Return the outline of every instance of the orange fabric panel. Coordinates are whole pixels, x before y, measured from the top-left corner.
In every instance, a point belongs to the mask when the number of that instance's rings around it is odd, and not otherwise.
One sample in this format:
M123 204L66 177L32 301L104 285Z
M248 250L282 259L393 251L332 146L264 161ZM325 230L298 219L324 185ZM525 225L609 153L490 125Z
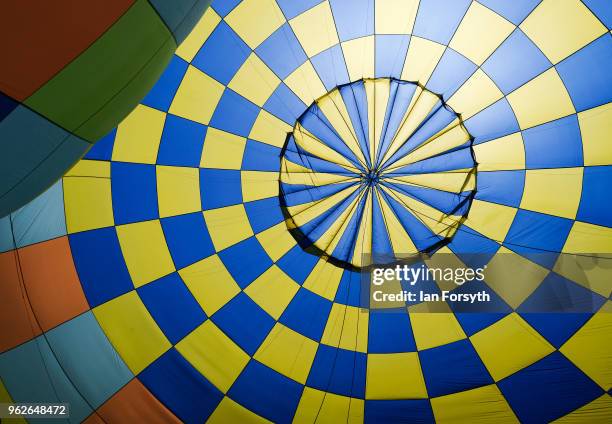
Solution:
M0 4L0 42L0 63L2 63L2 76L0 80L0 91L22 102L94 42L102 34L130 7L134 0L115 0L111 1L99 0L57 0L49 1L27 0L3 0Z
M4 352L41 334L40 327L37 325L30 306L25 297L19 278L15 251L10 251L0 254L0 275L3 279L0 283L0 352Z
M88 310L89 306L81 287L76 271L67 237L63 237L19 249L19 257L24 281L29 299L35 314L42 328L46 331Z
M138 379L134 378L99 408L97 412L104 421L109 424L116 423L134 423L138 422L154 424L177 423L181 421L171 412L154 396L149 391ZM86 422L90 424L96 423L97 418L92 415Z

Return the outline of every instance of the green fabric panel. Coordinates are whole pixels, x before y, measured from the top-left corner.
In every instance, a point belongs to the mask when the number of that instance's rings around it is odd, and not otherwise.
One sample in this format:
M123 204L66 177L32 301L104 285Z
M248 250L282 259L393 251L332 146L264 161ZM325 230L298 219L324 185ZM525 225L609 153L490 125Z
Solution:
M131 111L147 92L158 78L170 59L176 47L173 37L156 12L146 0L139 0L98 40L57 75L26 100L25 104L64 128L91 142L97 141L115 126Z

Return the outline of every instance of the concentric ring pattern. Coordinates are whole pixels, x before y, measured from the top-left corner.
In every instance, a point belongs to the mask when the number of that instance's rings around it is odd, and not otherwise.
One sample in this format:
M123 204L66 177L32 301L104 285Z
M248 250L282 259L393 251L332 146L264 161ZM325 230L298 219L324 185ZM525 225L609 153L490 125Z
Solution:
M312 104L297 121L283 149L280 173L281 204L285 212L287 226L301 246L340 265L359 267L386 259L391 261L403 254L432 253L450 241L468 212L476 188L475 165L470 137L459 116L436 95L414 83L386 78L358 81L335 88Z
M611 422L610 281L593 286L579 272L559 265L558 253L612 253L611 149L612 95L612 4L596 0L350 0L216 0L180 47L160 80L138 107L53 188L0 223L0 400L70 402L72 421L280 422L549 422L557 419ZM459 113L472 139L478 174L478 191L451 241L434 253L460 266L476 252L491 269L503 257L512 259L520 276L493 272L483 283L494 293L495 313L423 313L411 305L390 314L359 308L360 273L304 250L288 230L279 190L283 148L294 125L313 102L342 85L380 78L416 82ZM545 297L557 286L595 304L595 313L529 314L522 307ZM333 128L341 132L343 121L325 114ZM454 168L450 151L442 165ZM532 253L549 252L545 262ZM376 128L368 116L367 129Z

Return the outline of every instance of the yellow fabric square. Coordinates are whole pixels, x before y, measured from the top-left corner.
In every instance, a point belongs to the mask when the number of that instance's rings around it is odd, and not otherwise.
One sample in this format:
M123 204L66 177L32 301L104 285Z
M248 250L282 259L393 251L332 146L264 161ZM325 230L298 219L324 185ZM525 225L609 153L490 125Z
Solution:
M273 92L280 83L280 80L255 53L252 53L245 61L229 83L228 87L257 105L263 106Z
M305 387L296 411L293 424L311 424L316 422L325 423L352 423L359 424L363 423L364 415L364 401L360 399L346 397L329 392L325 392L315 389L309 387Z
M517 132L503 137L482 143L473 146L474 152L475 153L479 171L516 170L520 170L525 169L525 153L523 141L521 133Z
M284 375L303 384L305 384L307 378L318 347L318 343L306 337L277 322L257 351L254 356L255 359Z
M610 270L608 265L612 257L609 252L612 250L612 229L607 227L599 227L589 224L574 221L573 228L581 228L578 238L576 238L576 231L571 232L566 242L566 248L577 241L587 247L577 252L573 251L572 253L583 253L582 255L559 255L553 267L553 271L578 284L581 285L591 291L599 294L606 298L612 297L612 284L610 284ZM607 246L599 250L602 235L604 237L606 233L603 231L607 231ZM592 239L589 234L593 234ZM592 253L586 255L584 253Z
M551 68L508 95L507 98L517 118L521 129L525 129L563 117L576 113L568 93L564 85L555 69Z
M488 285L509 305L513 308L517 308L527 297L531 295L549 273L549 270L521 256L502 246L488 264L485 273L485 279Z
M353 351L366 352L367 348L369 320L369 315L366 309L361 309L351 306L334 303L330 312L322 338L321 342L327 345Z
M424 310L419 311L419 305L409 308L410 312L410 321L418 351L443 345L466 338L466 335L452 312L428 312ZM427 306L425 303L421 305Z
M606 393L600 397L585 405L554 421L555 424L578 424L601 423L612 422L612 396Z
M415 81L424 85L429 79L447 46L419 37L412 36L410 42L402 73L401 78L407 81Z
M232 169L237 170L241 168L242 160L246 143L246 138L235 135L212 127L208 127L203 147L200 163L200 167L204 168L223 169Z
M176 55L182 58L187 62L191 62L194 57L197 53L221 20L220 16L210 7L209 7L188 36L178 47L176 51Z
M240 288L217 255L213 255L180 270L179 274L187 286L206 314L210 316L221 308L240 292Z
M343 269L329 263L322 257L317 263L305 281L303 287L329 300L334 300L343 272Z
M454 110L461 114L462 118L466 120L503 97L503 93L499 90L493 81L479 68L459 89L447 102Z
M156 166L159 212L160 218L193 212L201 210L199 171L195 168L164 166Z
M612 103L611 103L578 113L578 117L581 134L584 157L584 166L606 165L612 164L612 144L609 137L612 132Z
M388 399L427 398L427 393L420 365L418 354L415 352L408 352L404 353L368 354L366 380L366 399Z
M278 320L288 305L299 289L301 287L295 282L279 268L274 264L261 275L243 291L263 309L274 318Z
M497 386L494 384L430 399L436 423L488 423L492 424L505 423L517 423L519 422L509 405Z
M506 206L484 201L474 200L468 214L467 220L465 222L466 225L484 235L496 241L500 242L504 240L517 212L517 209Z
M292 72L284 81L287 86L307 105L309 105L314 101L326 93L325 87L319 77L310 61L306 61Z
M597 313L560 348L560 351L585 373L606 391L609 391L612 387L612 360L610 357L610 340L612 324L612 302L608 301Z
M294 246L296 245L296 242L292 235L290 234L284 221L267 229L256 235L256 237L266 252L275 263L277 261Z
M118 161L153 164L156 163L157 156L165 121L166 114L165 113L143 105L137 105L135 109L118 125L113 147L112 158L113 161Z
M90 160L82 159L75 164L63 177L87 177L106 178L110 178L110 162L104 161L94 160Z
M204 216L214 247L218 252L245 239L253 235L253 232L243 205L238 205L230 206L217 209L204 211Z
M225 20L252 50L260 44L270 35L285 22L284 15L274 0L245 0L240 3L226 16Z
M66 221L66 225L68 233L72 233L105 227L114 225L114 218L112 204L111 183L110 179L102 178L70 177L64 177L63 182L63 189Z
M228 337L211 321L207 320L178 343L176 348L203 376L224 393L226 393L249 361L250 357Z
M556 169L549 169L527 170L526 173L524 193L520 206L521 208L567 218L574 219L576 215L580 201L582 189L582 184L583 168L560 168Z
M612 253L612 228L576 221L572 227L562 251L565 253Z
M278 172L252 171L241 171L241 179L242 197L244 202L253 201L278 196L279 192L279 179Z
M262 424L270 422L244 407L227 397L225 396L208 419L207 419L206 424L244 423Z
M139 373L171 347L170 343L166 338L135 291L132 291L103 304L93 309L94 315L112 344L126 364L135 375Z
M353 81L363 78L372 78L375 76L374 67L374 36L366 36L343 42L341 45L350 80Z
M470 337L472 343L483 362L496 382L528 366L541 359L555 350L546 340L516 313L512 313L499 321Z
M124 225L116 227L118 237L122 252L130 275L135 287L139 287L175 271L175 268L167 246L163 231L159 220L153 220Z
M178 116L208 125L211 118L224 90L224 86L215 80L194 67L190 65L187 70L171 104L169 112Z
M419 0L377 0L375 3L375 34L411 34L419 5Z
M249 138L255 140L271 145L275 146L280 148L284 146L288 133L292 132L292 127L268 112L262 109L260 111L250 132Z
M580 0L543 0L522 23L520 27L534 42L550 60L554 65L608 31Z
M288 21L308 57L312 57L332 46L339 43L336 29L329 2L326 0Z
M488 8L476 2L473 2L462 20L449 45L449 46L463 55L476 64L481 65L506 38L514 30L515 26L510 22Z

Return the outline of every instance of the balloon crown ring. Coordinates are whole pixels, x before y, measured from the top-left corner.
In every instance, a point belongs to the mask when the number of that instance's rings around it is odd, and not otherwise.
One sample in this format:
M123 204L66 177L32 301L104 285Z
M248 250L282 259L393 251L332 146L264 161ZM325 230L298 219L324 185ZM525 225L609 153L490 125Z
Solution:
M292 132L288 134L280 159L279 198L288 229L303 249L344 267L359 269L373 264L372 257L404 257L408 254L431 254L451 241L466 217L476 192L476 161L472 147L473 139L465 127L462 118L437 94L416 83L390 78L360 80L336 87L312 103L296 121Z

